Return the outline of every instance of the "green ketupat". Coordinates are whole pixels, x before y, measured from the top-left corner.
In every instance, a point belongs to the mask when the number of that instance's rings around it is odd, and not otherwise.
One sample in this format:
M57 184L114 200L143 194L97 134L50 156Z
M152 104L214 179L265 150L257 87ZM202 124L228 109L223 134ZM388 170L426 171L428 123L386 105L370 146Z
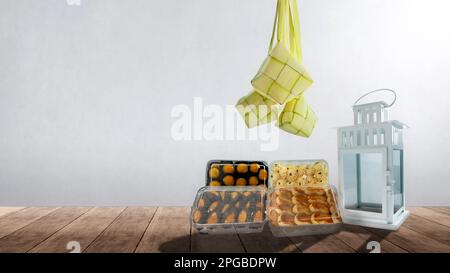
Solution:
M249 128L278 119L277 126L284 131L297 135L305 137L309 137L313 130L317 121L317 117L307 102L304 96L305 91L312 85L313 81L311 77L302 64L302 56L300 36L300 28L298 14L297 0L278 0L276 13L272 35L269 46L269 53L260 67L256 75L251 81L254 90L246 96L241 98L236 106L246 124ZM279 107L286 103L285 106L279 117ZM273 47L275 36L276 33L276 45Z
M280 104L287 102L300 95L308 89L308 87L312 85L313 81L311 77L303 66L297 62L289 51L282 43L278 43L271 51L261 66L257 74L251 81L253 87L264 96L272 99Z
M264 97L254 90L247 95L241 98L236 105L236 108L240 114L243 118L248 128L251 128L262 124L269 123L276 120L278 116L278 110L279 106L275 102L270 99Z
M307 102L303 95L298 98L296 98L288 102L285 106L279 117L277 125L280 129L293 134L305 137L309 137L313 130L317 121L317 116Z

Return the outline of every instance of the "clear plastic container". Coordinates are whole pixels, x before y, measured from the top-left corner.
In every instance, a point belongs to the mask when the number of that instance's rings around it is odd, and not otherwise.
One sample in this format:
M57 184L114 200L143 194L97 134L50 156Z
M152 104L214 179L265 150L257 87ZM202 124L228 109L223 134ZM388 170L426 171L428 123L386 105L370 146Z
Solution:
M336 198L336 192L334 188L327 185L319 187L281 187L273 188L268 191L266 216L272 233L275 237L296 236L302 236L333 233L338 231L342 225L342 220L338 205Z
M317 160L281 160L272 162L270 166L270 172L269 187L282 187L305 186L319 187L328 185L328 165L326 161L321 159Z
M263 185L267 186L268 180L268 165L263 161L247 161L241 160L237 161L231 160L212 160L207 163L206 174L206 186L258 186Z
M226 186L215 187L205 186L198 190L191 212L191 217L194 227L201 233L228 233L237 231L241 233L247 233L262 232L265 221L265 202L266 190L264 186L259 187L251 186L244 187Z

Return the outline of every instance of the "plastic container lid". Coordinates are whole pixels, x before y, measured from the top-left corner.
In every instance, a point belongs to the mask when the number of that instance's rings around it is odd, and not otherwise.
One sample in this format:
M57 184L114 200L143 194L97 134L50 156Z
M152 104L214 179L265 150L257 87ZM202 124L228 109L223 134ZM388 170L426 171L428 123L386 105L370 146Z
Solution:
M206 174L206 186L251 186L268 185L268 165L262 161L244 161L222 160L212 160L207 163Z
M230 187L226 186L218 187L209 187L207 186L200 189L197 194L191 212L191 218L195 228L201 231L208 232L235 232L229 228L234 227L242 229L242 232L257 232L262 230L265 220L265 197L266 191L264 187Z
M282 187L305 186L319 187L328 185L328 163L324 160L284 160L282 161L274 161L270 166L270 176L269 187Z

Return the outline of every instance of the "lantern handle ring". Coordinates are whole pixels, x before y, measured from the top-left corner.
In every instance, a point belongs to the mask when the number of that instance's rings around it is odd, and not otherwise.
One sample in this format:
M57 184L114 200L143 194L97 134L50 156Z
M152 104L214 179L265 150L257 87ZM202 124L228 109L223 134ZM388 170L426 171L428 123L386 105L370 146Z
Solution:
M394 95L394 98L391 104L387 105L386 108L392 107L391 106L395 103L397 99L397 95L395 91L391 89L383 88L379 89L377 89L366 93L361 96L354 102L353 106L355 106L360 100L369 95L374 93L381 92L385 91L390 92Z

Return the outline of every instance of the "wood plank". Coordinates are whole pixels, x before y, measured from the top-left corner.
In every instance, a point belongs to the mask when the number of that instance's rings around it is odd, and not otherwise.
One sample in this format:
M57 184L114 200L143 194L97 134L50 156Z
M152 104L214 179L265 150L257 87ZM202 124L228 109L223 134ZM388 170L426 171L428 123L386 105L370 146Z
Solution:
M359 226L349 225L344 225L344 228L340 232L336 234L336 237L343 241L357 252L364 253L371 252L367 248L367 244L372 241L377 241L380 245L380 249L382 253L406 253L407 251L393 244L387 240Z
M299 253L300 251L292 241L285 237L274 237L269 228L267 224L261 233L242 234L238 232L238 235L246 250L246 252L253 253L272 253L276 252L287 253Z
M65 253L70 251L66 248L68 242L73 241L80 243L81 251L85 250L124 210L124 207L97 207L92 209L76 220L57 232L46 240L31 250L30 252L57 253Z
M436 211L442 213L449 215L450 215L450 207L426 207L428 208Z
M190 252L190 208L186 207L159 207L140 242L135 252L141 253L158 252L170 253L185 252Z
M211 253L209 252L218 253L244 253L245 250L234 228L230 230L230 234L200 234L192 225L191 230L191 252L196 253Z
M0 238L10 234L15 231L22 228L27 225L48 214L56 210L56 207L30 207L10 214L6 215L0 219Z
M410 252L443 252L445 253L450 252L450 246L446 244L442 243L422 234L417 232L410 229L405 226L401 226L398 231L392 231L370 228L366 228L370 231L388 240L394 244Z
M329 235L317 235L311 236L291 237L291 239L296 245L303 253L352 253L356 251L332 234Z
M450 227L450 215L436 211L432 209L425 207L410 207L406 210L409 210L412 214L425 218L429 220L445 226Z
M96 253L130 253L134 252L150 222L157 208L155 207L127 207L123 213L85 250L85 252Z
M332 235L312 236L288 238L275 238L266 227L262 233L248 234L239 234L233 229L231 234L221 235L202 235L190 227L189 208L183 207L143 208L104 207L91 209L83 208L32 207L28 208L0 207L0 252L25 252L31 248L31 252L70 252L66 248L68 241L79 241L83 252L187 252L258 252L367 252L366 247L368 241L378 241L381 245L381 252L450 252L450 207L408 207L412 214L397 232L345 225L342 231Z
M56 232L83 214L91 208L84 207L65 207L56 210L49 214L40 218L28 225L0 239L0 253L22 253L26 252L49 237Z
M424 235L431 238L444 243L450 246L450 228L446 226L437 223L429 220L425 218L412 214L408 218L403 225L408 228Z
M0 207L0 217L2 217L9 214L14 212L19 211L25 208L26 207Z

